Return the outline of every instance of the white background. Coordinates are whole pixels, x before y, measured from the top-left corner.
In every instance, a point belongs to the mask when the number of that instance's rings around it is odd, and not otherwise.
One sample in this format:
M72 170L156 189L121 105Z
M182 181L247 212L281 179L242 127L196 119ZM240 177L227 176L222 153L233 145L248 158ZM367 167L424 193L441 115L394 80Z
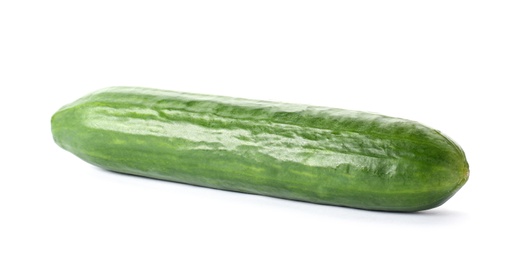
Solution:
M0 259L382 259L508 259L509 207L509 94L502 92L510 86L510 7L508 1L161 1L8 1L0 1L1 168L0 173ZM384 213L317 205L208 189L111 173L89 165L53 144L50 128L50 116L63 105L97 89L114 85L127 85L364 110L415 120L438 129L450 136L465 149L471 169L471 179L454 197L441 207L415 214Z

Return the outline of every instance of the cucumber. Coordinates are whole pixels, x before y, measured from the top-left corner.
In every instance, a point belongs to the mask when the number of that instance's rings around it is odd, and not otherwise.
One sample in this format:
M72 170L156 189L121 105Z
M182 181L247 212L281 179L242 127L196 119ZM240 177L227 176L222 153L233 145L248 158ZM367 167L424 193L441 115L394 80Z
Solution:
M300 201L373 210L410 212L434 208L444 203L466 183L469 175L469 167L463 150L450 139L438 131L413 121L370 113L332 108L252 100L133 87L112 87L97 91L63 107L53 115L51 122L53 138L59 146L89 163L111 171L225 190L262 195Z

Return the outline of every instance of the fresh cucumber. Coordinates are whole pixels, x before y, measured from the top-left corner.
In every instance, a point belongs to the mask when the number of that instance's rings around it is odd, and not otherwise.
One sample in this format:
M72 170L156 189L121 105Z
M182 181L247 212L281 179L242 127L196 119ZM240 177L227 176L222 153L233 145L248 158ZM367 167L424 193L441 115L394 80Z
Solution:
M469 169L464 152L459 146L440 132L413 121L364 112L322 107L261 101L133 87L111 87L93 93L65 106L53 115L51 122L54 140L60 146L86 161L102 168L118 172L214 188L315 203L385 211L416 211L429 209L441 205L457 192L468 179Z

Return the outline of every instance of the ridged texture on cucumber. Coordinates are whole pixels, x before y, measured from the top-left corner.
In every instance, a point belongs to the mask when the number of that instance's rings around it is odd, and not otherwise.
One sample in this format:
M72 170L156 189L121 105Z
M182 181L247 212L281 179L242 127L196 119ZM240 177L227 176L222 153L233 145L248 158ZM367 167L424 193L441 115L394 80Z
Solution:
M60 109L52 118L52 130L55 143L87 162L112 171L214 188L316 203L386 211L416 211L428 209L441 205L459 190L468 179L469 170L465 155L461 148L440 132L413 121L369 113L330 108L260 101L131 87L112 87L95 92Z

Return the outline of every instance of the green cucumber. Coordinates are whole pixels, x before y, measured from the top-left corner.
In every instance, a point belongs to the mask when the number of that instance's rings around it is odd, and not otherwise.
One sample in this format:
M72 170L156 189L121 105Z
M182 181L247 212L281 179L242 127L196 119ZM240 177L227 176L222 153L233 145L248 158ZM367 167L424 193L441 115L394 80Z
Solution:
M85 161L102 168L117 172L213 188L315 203L373 210L409 212L429 209L441 205L457 192L469 178L469 168L463 150L450 139L438 131L413 121L364 112L322 107L261 101L133 87L111 87L93 93L63 107L53 115L51 122L53 136L56 143Z

